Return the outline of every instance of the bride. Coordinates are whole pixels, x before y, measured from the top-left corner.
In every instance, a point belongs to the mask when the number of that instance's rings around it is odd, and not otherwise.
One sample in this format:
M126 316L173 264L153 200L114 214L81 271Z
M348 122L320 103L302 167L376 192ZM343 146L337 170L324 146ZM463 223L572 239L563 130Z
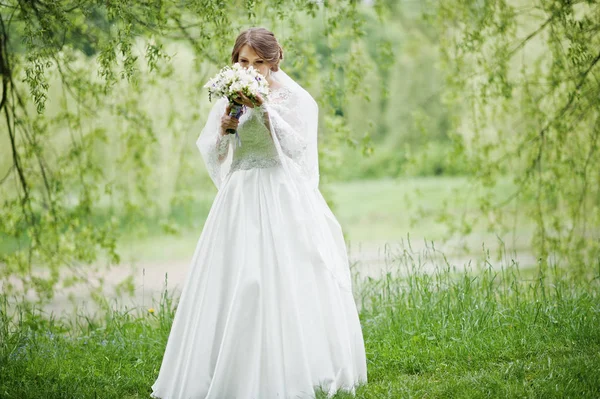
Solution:
M232 52L232 62L256 68L269 82L270 94L254 103L240 93L239 102L246 108L239 120L229 116L228 100L223 98L215 104L196 143L218 191L196 248L182 291L157 380L153 385L152 397L166 399L231 399L314 398L316 386L331 395L340 390L354 392L355 386L366 381L366 362L362 332L352 293L351 280L345 244L340 226L319 191L317 144L318 106L309 93L278 68L284 54L273 33L262 28L251 28L239 34ZM239 137L226 133L228 129L237 129Z

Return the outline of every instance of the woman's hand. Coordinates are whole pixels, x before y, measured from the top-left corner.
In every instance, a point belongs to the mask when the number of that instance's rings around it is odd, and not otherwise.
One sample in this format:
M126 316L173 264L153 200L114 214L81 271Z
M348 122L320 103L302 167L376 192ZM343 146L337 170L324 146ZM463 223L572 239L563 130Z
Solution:
M257 97L254 101L247 96L242 93L243 92L238 92L238 95L235 100L239 103L244 105L250 108L254 108L256 106L260 106L264 103L262 102L264 101L260 95L257 95Z
M229 115L232 107L230 103L226 109L224 114L221 118L221 128L220 133L223 137L225 135L227 130L230 129L237 130L238 125L240 121L236 118Z

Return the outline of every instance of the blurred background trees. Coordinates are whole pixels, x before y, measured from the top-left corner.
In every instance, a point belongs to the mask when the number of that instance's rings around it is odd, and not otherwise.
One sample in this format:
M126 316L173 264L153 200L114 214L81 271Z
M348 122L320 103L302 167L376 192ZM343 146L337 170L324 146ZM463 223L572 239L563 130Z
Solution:
M515 186L499 200L492 200L488 189L476 197L482 214L486 215L498 231L530 219L534 226L532 244L540 265L559 264L585 274L600 265L600 155L598 151L600 132L600 4L596 1L572 1L538 0L518 2L504 1L440 2L435 15L430 15L432 23L441 28L441 53L448 84L445 91L449 102L460 106L460 119L456 121L452 135L461 143L460 152L467 157L476 186L492 188L507 175ZM474 218L465 217L462 226L468 226Z
M599 108L600 6L594 1L391 1L234 1L225 3L213 0L128 2L3 0L0 5L2 95L0 133L0 277L5 291L31 289L41 298L51 298L55 289L91 280L96 270L119 263L119 245L125 238L176 232L200 226L214 192L193 144L211 106L201 85L228 60L233 39L243 28L259 25L272 29L285 49L283 68L297 79L320 101L322 183L367 180L445 177L432 184L445 189L456 175L470 184L460 186L433 212L423 198L414 200L414 207L404 210L417 223L427 216L445 225L450 236L468 236L480 225L501 238L522 224L533 225L533 235L513 235L513 240L532 240L534 255L544 263L557 256L582 269L598 259L600 214ZM467 202L471 204L468 212L460 211Z

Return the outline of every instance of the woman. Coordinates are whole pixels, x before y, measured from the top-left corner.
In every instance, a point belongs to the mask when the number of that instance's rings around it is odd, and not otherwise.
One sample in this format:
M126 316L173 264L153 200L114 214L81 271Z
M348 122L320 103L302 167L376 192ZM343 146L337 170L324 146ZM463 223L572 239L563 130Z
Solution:
M232 63L255 67L268 80L270 91L268 98L260 98L254 103L240 93L239 101L246 107L239 121L229 115L228 100L222 99L215 104L197 142L199 148L218 191L197 246L180 299L157 381L153 385L152 396L164 399L200 398L205 399L233 399L314 398L316 385L331 394L339 390L353 391L357 384L366 381L366 363L362 333L351 289L351 281L345 245L340 227L318 190L317 136L318 108L312 97L278 67L284 55L274 35L266 29L253 28L239 34L232 53ZM240 140L227 133L227 129L237 129Z

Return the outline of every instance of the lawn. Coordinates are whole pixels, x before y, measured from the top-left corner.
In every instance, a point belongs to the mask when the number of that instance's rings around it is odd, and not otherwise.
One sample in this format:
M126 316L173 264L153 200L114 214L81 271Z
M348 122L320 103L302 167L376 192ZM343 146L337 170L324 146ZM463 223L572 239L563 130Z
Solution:
M597 270L575 280L560 268L521 271L517 264L506 260L504 264L479 270L464 270L445 263L435 263L431 272L432 254L406 251L392 259L392 266L405 272L364 280L354 285L367 350L369 383L357 389L357 398L480 398L485 397L600 398L600 277ZM0 398L35 398L147 398L157 373L172 321L176 301L165 291L151 309L133 308L127 311L113 311L108 303L106 310L93 316L82 314L53 318L27 307L11 312L4 301L0 319ZM348 394L340 393L335 398L348 398Z

